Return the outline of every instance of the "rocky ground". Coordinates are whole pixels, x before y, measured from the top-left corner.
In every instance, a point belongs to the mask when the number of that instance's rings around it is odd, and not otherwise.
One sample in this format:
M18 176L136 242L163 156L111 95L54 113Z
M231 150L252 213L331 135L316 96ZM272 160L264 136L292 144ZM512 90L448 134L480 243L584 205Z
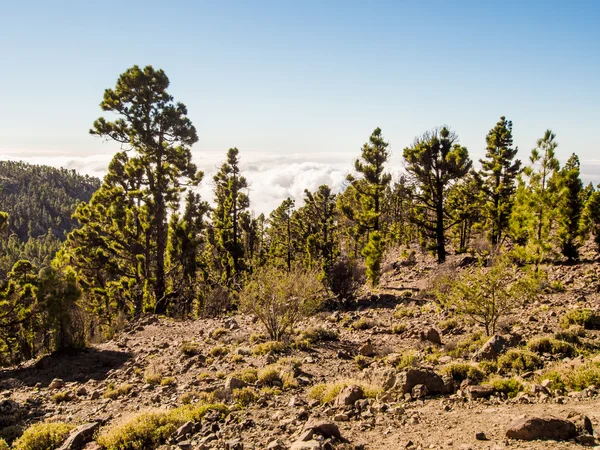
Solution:
M533 339L566 331L560 322L567 311L577 308L600 309L600 263L589 258L576 265L557 265L548 267L548 287L532 302L503 319L496 336L490 342L477 324L441 309L423 293L442 271L474 270L458 255L440 269L430 257L420 255L413 264L387 264L381 290L365 295L351 310L321 313L302 324L290 346L278 346L267 341L260 325L244 315L189 321L147 318L119 332L113 340L79 352L53 355L0 372L0 435L11 441L28 424L43 421L60 421L74 424L97 423L86 442L144 411L162 410L205 402L226 403L231 411L225 418L212 417L173 433L167 447L199 449L297 449L325 448L352 449L449 448L475 449L518 448L570 448L600 444L591 434L589 426L600 428L600 403L593 370L586 372L587 386L559 388L549 371L573 370L597 360L599 330L580 328L575 353L537 352L539 367L496 374L499 369L485 362L507 353L509 347L521 348ZM519 384L521 392L504 392L492 382L499 377ZM460 363L478 369L466 377L447 368ZM558 421L525 423L517 420L525 415L530 418L554 416ZM554 439L545 441L527 440L538 432ZM99 448L94 440L86 448Z

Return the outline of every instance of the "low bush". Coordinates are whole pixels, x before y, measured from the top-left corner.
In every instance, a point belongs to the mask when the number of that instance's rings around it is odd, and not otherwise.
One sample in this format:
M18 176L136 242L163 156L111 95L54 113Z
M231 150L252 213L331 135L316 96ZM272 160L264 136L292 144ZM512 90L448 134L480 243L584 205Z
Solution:
M272 340L277 341L293 330L295 326L300 320L313 314L321 308L325 293L317 271L297 270L288 271L270 267L264 267L256 270L240 294L240 311L254 315L262 324Z
M304 330L301 334L302 339L306 339L312 344L316 344L322 342L332 341L336 341L339 339L339 335L336 331L332 329L328 329L322 326L315 326Z
M561 319L561 324L563 328L568 328L573 325L578 325L583 327L586 329L600 329L600 315L590 309L584 309L572 309L565 313Z
M345 386L352 385L359 385L367 398L376 398L378 394L382 391L379 387L355 381L356 380L345 380L339 382L328 384L317 384L309 391L309 397L320 402L322 404L332 402L338 395Z
M226 347L222 345L218 345L214 347L209 351L210 356L215 357L215 358L227 355L229 353L229 349Z
M129 384L124 384L117 386L113 383L109 383L103 397L114 400L122 396L125 396L129 394L133 388L133 385Z
M252 353L255 355L262 355L283 353L283 352L287 351L288 347L284 342L278 341L269 341L255 345L252 349Z
M533 371L542 367L542 362L538 355L528 350L515 349L511 349L498 359L498 368L501 373L520 373L529 371Z
M392 333L397 334L402 334L407 331L407 326L403 323L397 323L392 326Z
M178 427L187 422L199 422L209 411L218 411L223 415L228 414L228 408L222 404L206 404L199 406L184 406L165 411L142 413L113 426L101 433L97 441L104 450L139 450L156 448L165 443ZM45 450L52 447L44 447Z
M582 337L585 337L586 333L585 334L585 329L581 326L573 325L575 326L571 326L566 330L560 331L554 334L554 338L563 341L570 343L577 346L581 345L582 341L581 340Z
M192 357L197 355L201 353L200 345L196 342L187 341L183 341L180 346L180 353L188 357Z
M539 354L546 353L554 355L558 355L571 357L575 355L577 352L574 346L567 342L548 337L540 337L530 340L527 344L527 348L532 351Z
M13 450L51 450L59 447L68 436L70 432L74 427L73 425L60 422L52 423L38 423L31 426L25 430L22 436L13 443Z
M352 323L351 326L354 330L365 330L370 329L376 326L376 322L371 319L367 318L360 318Z
M5 440L0 438L0 450L10 450L10 447L8 445Z
M176 379L173 377L166 377L161 379L160 384L162 386L171 386L176 384Z
M258 372L257 379L258 383L262 386L269 386L282 385L282 381L280 375L280 370L272 366L266 366Z
M445 350L447 354L455 358L463 358L470 357L474 353L481 348L488 338L481 332L475 332L459 340L448 342L445 346Z
M356 355L354 359L356 365L359 370L362 370L367 367L372 363L371 359L362 355Z
M556 367L549 371L543 373L538 377L539 381L546 379L550 379L554 389L564 390L567 389L577 391L583 390L592 385L600 386L600 363L592 361L586 363L581 365L574 366L570 364L563 364Z
M256 369L252 368L247 368L233 374L233 376L242 380L248 384L252 384L256 383L257 379L258 379L257 374L258 373Z
M465 363L454 363L449 365L442 368L442 373L450 376L456 381L461 382L466 379L469 379L477 383L481 382L485 377L485 373L479 368L471 364Z
M53 402L58 403L68 402L72 400L73 396L71 392L69 391L63 391L53 395L51 398Z
M233 398L236 402L242 406L247 406L253 403L257 400L258 396L254 390L248 387L240 389L235 389L232 394Z
M215 340L219 339L222 336L226 334L227 334L227 330L224 328L216 328L209 333L209 337Z
M505 378L497 377L489 380L486 384L492 387L495 392L506 394L509 398L515 397L519 392L523 391L524 387L521 381L514 378Z

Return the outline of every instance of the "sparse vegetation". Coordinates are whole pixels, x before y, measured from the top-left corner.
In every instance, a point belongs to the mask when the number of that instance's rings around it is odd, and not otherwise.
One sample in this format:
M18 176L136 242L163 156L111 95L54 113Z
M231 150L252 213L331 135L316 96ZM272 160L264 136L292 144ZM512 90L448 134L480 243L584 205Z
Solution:
M252 353L255 355L259 355L276 354L283 353L287 351L288 347L284 342L278 341L269 341L255 345L252 349Z
M487 381L486 384L492 387L496 392L505 394L510 398L516 397L516 395L524 389L522 382L515 378L510 378L494 377Z
M577 352L574 346L568 342L548 337L539 337L531 340L527 343L527 348L532 351L539 354L546 353L557 355L570 357L574 356Z
M122 396L125 396L129 394L133 388L133 385L127 383L117 386L113 383L109 383L103 397L114 400Z
M66 439L70 432L75 426L61 422L47 422L45 423L38 423L31 426L24 431L23 435L14 442L13 449L18 450L45 450L58 448L62 442Z
M600 315L590 309L571 309L563 315L561 320L561 324L564 328L568 328L573 325L583 326L586 329L600 329Z
M188 357L192 357L197 355L201 353L200 345L196 342L190 341L183 341L181 344L180 348L180 352L184 355Z
M454 363L449 365L442 368L442 373L450 376L456 381L461 382L466 379L469 379L476 383L481 382L485 377L485 373L481 369L474 365L466 363Z
M498 370L502 373L521 373L529 371L533 371L542 367L542 360L534 353L528 350L514 349L510 349L498 359Z
M290 333L294 327L302 318L306 317L320 309L324 296L323 288L316 273L312 271L295 270L290 272L272 268L260 268L251 278L240 295L240 306L241 310L253 315L262 323L272 340L280 340L286 333Z
M381 388L371 385L358 382L355 380L345 380L339 382L328 384L318 384L312 387L309 393L309 397L318 401L323 404L332 402L338 395L345 386L352 385L359 385L367 398L376 398L381 391Z
M145 412L114 425L100 434L97 442L106 450L136 450L156 448L165 443L177 428L187 421L198 422L210 411L218 411L224 415L228 414L228 408L222 404L205 404L198 406L184 406L161 412Z

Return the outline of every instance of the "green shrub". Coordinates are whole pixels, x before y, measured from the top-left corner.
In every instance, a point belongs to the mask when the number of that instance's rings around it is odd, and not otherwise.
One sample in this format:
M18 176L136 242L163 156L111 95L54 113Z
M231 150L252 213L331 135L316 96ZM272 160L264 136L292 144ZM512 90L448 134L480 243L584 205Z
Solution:
M200 345L196 342L187 341L183 341L180 346L180 353L188 357L192 357L197 355L201 353Z
M585 336L585 330L583 327L574 325L570 327L566 330L560 331L554 334L554 338L558 340L564 341L572 344L578 346L582 344L581 338Z
M371 319L367 318L360 318L352 323L351 327L355 330L365 330L370 329L376 326L376 322Z
M280 375L280 371L276 368L272 366L266 366L258 372L257 380L260 385L265 386L273 386L282 382Z
M459 323L458 319L454 318L450 318L440 322L438 325L439 329L444 333L455 329L459 327Z
M18 450L52 450L60 446L68 436L70 432L74 427L73 425L59 422L53 423L38 423L33 425L26 429L21 437L17 439L13 445L13 449Z
M256 383L257 379L258 379L257 374L258 373L256 369L252 368L247 368L233 374L236 378L238 378L249 384L252 384Z
M215 358L227 355L229 353L229 349L226 347L222 345L218 345L214 347L209 351L210 356L215 357Z
M490 379L486 384L490 386L497 392L506 394L510 398L514 397L524 389L523 384L518 380L514 378L505 378L498 377Z
M109 398L113 400L119 398L119 397L128 395L131 391L134 385L128 384L124 384L117 386L113 383L109 383L105 392L104 395L105 398Z
M68 402L72 400L73 396L71 392L69 391L63 391L52 395L52 397L51 398L53 402L58 403Z
M467 363L454 363L447 366L442 369L442 373L450 376L456 381L461 382L467 378L477 383L481 382L485 378L485 374L482 370L475 366Z
M485 375L489 375L497 372L498 368L497 363L494 361L480 361L479 363L479 367L481 370Z
M339 339L339 335L336 331L332 329L328 329L322 326L315 326L307 329L303 331L301 335L302 339L306 339L312 344L316 344L322 342L332 341L336 341Z
M345 380L339 382L327 384L318 384L314 386L309 393L309 397L318 401L322 404L332 402L338 395L345 386L352 385L359 385L367 398L376 398L381 391L379 387L358 382L354 380Z
M227 330L224 328L217 328L210 332L209 336L213 339L216 340L220 338L222 336L226 334L227 334Z
M288 349L287 345L283 342L279 341L266 341L268 342L258 344L253 347L252 352L255 355L262 355L283 353Z
M408 351L401 354L400 358L396 360L394 365L398 369L413 367L417 365L419 361L418 355L413 351Z
M199 406L184 406L165 411L143 413L133 417L102 432L97 441L104 450L131 450L154 449L165 443L178 427L187 422L199 422L210 411L220 411L222 415L226 415L229 410L224 404L207 404Z
M416 312L416 308L414 307L410 307L402 305L398 305L395 307L395 311L393 315L393 316L398 319L407 318L411 318L415 316Z
M446 353L451 356L457 358L462 358L469 357L483 346L488 338L481 332L475 332L457 341L452 341L446 344L445 349Z
M561 324L563 328L568 328L572 325L577 325L582 326L586 329L596 329L600 328L600 315L590 309L571 309L562 316L561 320Z
M162 386L171 386L176 384L176 379L173 377L166 377L161 379L160 384Z
M512 372L519 373L536 370L544 365L538 355L530 351L517 349L510 349L507 353L501 356L498 360L498 368L501 373L508 373Z
M256 270L240 294L240 311L254 315L262 324L272 340L279 341L286 334L291 332L300 320L313 314L320 309L324 298L324 290L317 271L297 270L288 271L271 267L264 267Z
M371 359L362 355L356 355L354 359L356 365L359 370L362 370L367 367L372 363Z
M392 333L397 334L402 334L407 331L407 326L403 323L397 323L399 324L394 324L392 327Z
M233 392L233 399L238 403L243 406L247 406L255 402L258 397L254 390L248 387L240 389L235 389Z
M563 365L556 367L552 370L544 373L538 377L540 380L549 379L556 385L555 389L562 389L567 388L571 390L579 391L593 385L597 386L600 385L600 363L591 361L581 365L573 367L571 364Z
M532 351L539 354L546 353L554 355L561 355L570 357L574 356L577 352L574 346L567 342L548 337L541 337L530 340L527 344L527 348Z

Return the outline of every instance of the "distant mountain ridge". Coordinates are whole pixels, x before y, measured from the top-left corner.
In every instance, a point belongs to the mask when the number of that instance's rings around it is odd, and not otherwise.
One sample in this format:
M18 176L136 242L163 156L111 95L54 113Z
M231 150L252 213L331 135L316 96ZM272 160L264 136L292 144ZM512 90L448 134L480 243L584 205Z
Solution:
M97 178L79 174L74 170L31 164L20 161L0 161L0 211L5 211L10 215L9 234L15 234L23 241L47 234L49 230L60 240L64 240L68 232L78 225L71 217L78 203L82 201L89 201L94 193L101 185L101 181Z

